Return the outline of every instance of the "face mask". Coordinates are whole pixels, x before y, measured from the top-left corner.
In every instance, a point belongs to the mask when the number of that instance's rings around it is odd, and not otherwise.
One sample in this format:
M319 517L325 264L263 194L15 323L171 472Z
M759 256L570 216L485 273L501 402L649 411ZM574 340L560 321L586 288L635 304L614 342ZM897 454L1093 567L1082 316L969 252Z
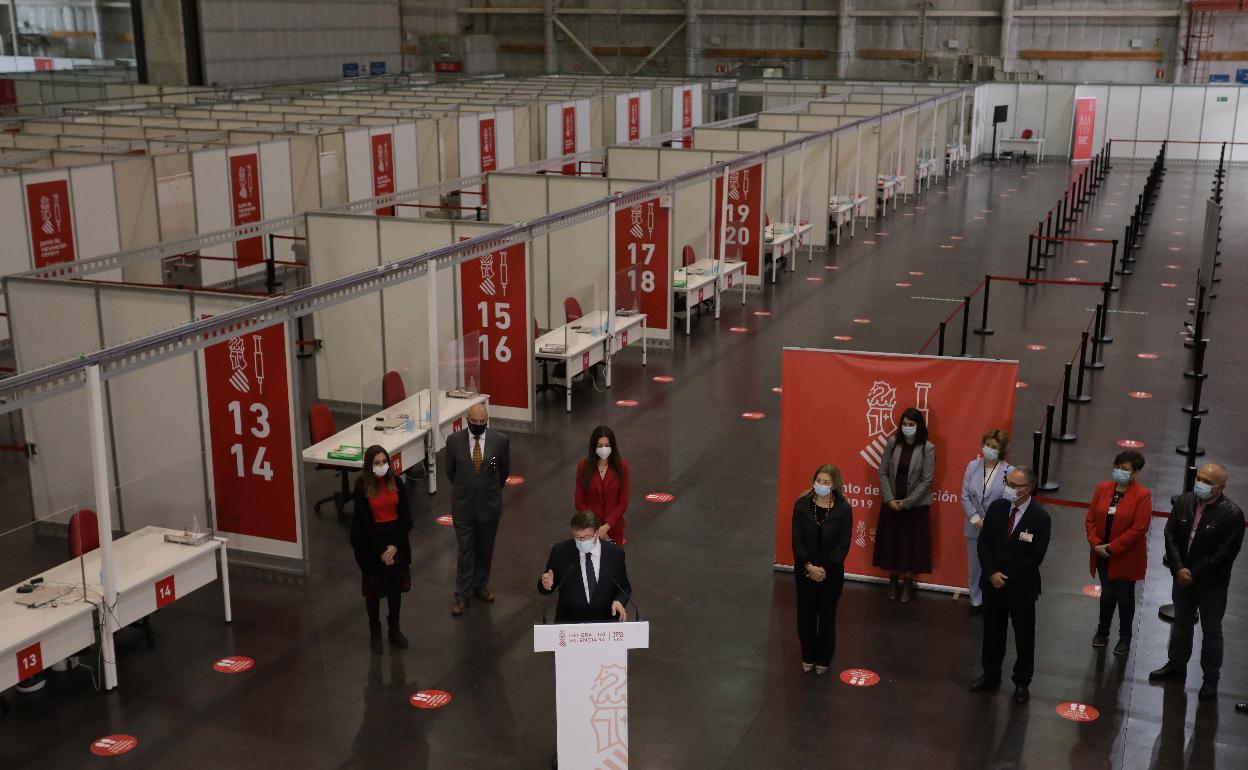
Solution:
M389 465L374 465L372 468L374 475L380 478L386 476L389 469Z
M814 483L813 488L815 494L822 497L830 495L832 490L831 486Z
M469 427L470 433L474 436L479 436L485 432L487 425L480 425L473 423L469 423Z
M1131 478L1131 472L1120 468L1116 468L1112 470L1112 475L1115 482L1119 484L1125 484L1129 482Z
M999 451L989 446L985 445L982 449L983 458L990 462L995 462L999 456Z
M588 554L592 552L595 544L596 538L592 538L585 541L579 540L575 540L578 551L583 554Z
M1202 481L1197 481L1194 483L1193 492L1200 500L1206 500L1211 496L1212 490L1212 486Z
M917 426L902 426L902 433L905 438L913 438L917 433Z
M1016 502L1019 497L1019 491L1009 486L1005 486L1003 489L1003 498L1010 502Z
M595 451L597 455L600 459L606 460L610 456L612 451L611 447L607 446L608 447L597 447Z

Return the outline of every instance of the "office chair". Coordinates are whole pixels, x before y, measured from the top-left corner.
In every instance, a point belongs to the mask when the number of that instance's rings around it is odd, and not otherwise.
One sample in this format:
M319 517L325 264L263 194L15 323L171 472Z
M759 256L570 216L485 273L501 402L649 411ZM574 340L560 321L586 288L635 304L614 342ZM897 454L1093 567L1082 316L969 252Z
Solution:
M68 529L69 533L68 545L69 559L74 560L99 548L100 544L97 513L90 509L81 509L71 516ZM145 616L138 623L148 645L153 646L155 642L154 630L150 623L150 616Z
M389 408L402 401L407 397L404 384L401 375L397 372L393 371L389 371L384 374L382 385L382 394L383 408Z
M571 323L582 318L584 314L578 300L574 297L567 297L564 302L565 318L565 323Z
M329 496L314 502L314 510L319 516L321 504L333 501L338 519L344 522L346 518L345 505L351 498L349 479L350 469L326 464L317 464L316 471L329 470L339 474L341 482L340 490ZM318 402L311 409L309 419L311 443L315 444L325 440L337 433L336 425L332 414L327 406Z

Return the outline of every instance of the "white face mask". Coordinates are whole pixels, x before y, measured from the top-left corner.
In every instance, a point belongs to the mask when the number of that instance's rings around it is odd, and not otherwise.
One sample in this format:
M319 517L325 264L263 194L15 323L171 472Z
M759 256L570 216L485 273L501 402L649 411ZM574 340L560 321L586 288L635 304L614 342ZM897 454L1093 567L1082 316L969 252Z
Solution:
M610 446L600 447L602 446L596 448L596 453L599 458L605 460L611 455L612 450Z
M831 486L814 483L813 488L815 494L822 497L830 495L832 490Z
M995 462L999 456L999 451L987 445L982 446L982 452L984 459L990 462Z
M913 438L917 433L917 426L902 426L902 433L905 438Z
M374 465L372 468L374 475L380 478L386 476L389 469L389 465Z
M596 538L592 538L588 540L576 540L576 545L579 552L583 554L587 554L591 553L596 542Z
M1006 485L1003 489L1003 498L1010 502L1015 502L1018 500L1020 495L1019 491L1014 488Z

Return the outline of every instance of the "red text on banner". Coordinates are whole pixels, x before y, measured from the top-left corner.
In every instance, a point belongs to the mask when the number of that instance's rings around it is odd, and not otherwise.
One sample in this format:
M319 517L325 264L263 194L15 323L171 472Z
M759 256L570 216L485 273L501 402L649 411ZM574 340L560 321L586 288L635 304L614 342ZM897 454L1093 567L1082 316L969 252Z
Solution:
M689 129L693 127L693 88L687 87L681 90L681 129ZM685 136L682 140L682 146L690 149L693 145L693 138L691 133Z
M562 107L561 114L561 134L562 140L561 147L562 155L566 156L576 152L576 110L574 106ZM576 175L576 163L570 163L563 166L561 171L565 175Z
M297 514L295 506L286 339L285 326L276 325L207 347L204 352L208 416L217 528L225 532L297 543Z
M374 197L395 193L394 161L393 152L393 136L390 132L371 135L372 167ZM377 209L378 216L395 216L395 206L388 206Z
M34 266L36 269L59 263L74 261L76 257L71 205L67 180L54 180L30 184L26 187L27 209Z
M1095 126L1096 101L1094 97L1076 99L1075 110L1074 145L1072 149L1072 161L1077 162L1091 161L1092 148Z
M632 141L640 139L640 97L636 96L628 97L628 140Z
M497 142L495 122L495 118L483 118L478 121L480 169L483 174L488 172L497 170ZM482 194L481 201L483 205L487 203L487 186L483 183L481 188Z
M37 642L17 652L16 657L18 680L22 681L39 673L43 670L41 644Z

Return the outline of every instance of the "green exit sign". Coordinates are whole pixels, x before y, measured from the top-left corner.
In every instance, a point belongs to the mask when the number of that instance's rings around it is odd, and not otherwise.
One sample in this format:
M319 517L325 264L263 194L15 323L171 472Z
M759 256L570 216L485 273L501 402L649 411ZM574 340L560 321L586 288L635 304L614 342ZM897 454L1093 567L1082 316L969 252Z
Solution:
M1228 101L1228 97L1224 96L1219 96L1216 98L1218 103L1226 102Z

